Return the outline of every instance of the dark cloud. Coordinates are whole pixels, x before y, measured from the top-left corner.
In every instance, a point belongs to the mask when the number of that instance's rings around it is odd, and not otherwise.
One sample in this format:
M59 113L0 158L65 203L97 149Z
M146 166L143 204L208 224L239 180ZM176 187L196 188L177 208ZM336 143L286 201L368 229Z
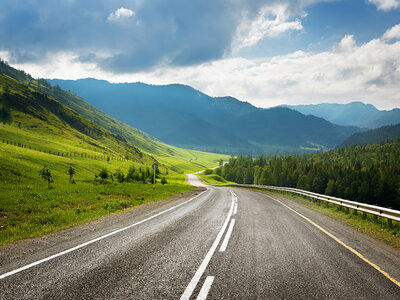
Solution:
M82 1L74 0L55 1L51 0L35 0L27 1L3 0L0 15L0 49L9 51L15 62L39 62L60 51L69 51L77 54L82 62L96 62L101 68L118 73L145 70L162 64L177 65L191 65L217 59L229 52L236 30L241 18L245 13L249 17L255 16L262 6L272 2L281 3L283 1L209 0L194 1L182 0L147 0L125 1L89 0ZM121 7L132 10L135 15L111 20L107 17ZM293 9L297 9L300 1L291 1Z

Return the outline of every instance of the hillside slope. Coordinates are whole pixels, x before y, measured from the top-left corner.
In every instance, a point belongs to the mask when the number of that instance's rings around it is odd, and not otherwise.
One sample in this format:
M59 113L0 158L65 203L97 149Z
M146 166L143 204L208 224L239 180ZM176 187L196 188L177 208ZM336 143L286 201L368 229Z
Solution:
M28 145L34 145L45 150L57 152L86 152L99 155L109 155L117 157L128 157L133 160L147 164L151 164L156 161L150 156L142 152L119 135L113 133L101 127L95 123L83 117L79 114L56 100L29 87L1 73L0 72L1 103L11 109L13 121L18 124L18 128L8 126L4 126L0 129L2 133L2 138L22 142Z
M387 111L382 111L370 104L365 104L361 102L353 102L346 104L325 103L313 105L298 105L292 106L286 105L282 106L285 107L296 110L307 115L312 115L323 118L335 124L347 126L356 126L364 128L377 128L386 125L392 125L400 123L400 109L395 109Z
M244 153L257 154L268 152L284 152L303 151L307 149L319 150L333 147L358 130L358 128L348 128L331 124L319 118L312 118L289 110L265 109L257 108L246 102L242 102L232 97L211 97L188 86L176 84L161 86L157 86L140 83L134 83L112 84L106 81L90 79L80 80L51 80L51 82L76 93L103 111L135 127L145 131L167 143L183 147L234 154ZM275 120L274 123L268 120Z
M355 145L364 145L377 143L389 140L396 139L400 139L400 124L396 124L398 125L385 126L375 129L357 133L346 139L339 147L345 147Z
M108 115L79 97L68 91L64 90L58 86L53 86L46 81L41 79L37 80L34 79L23 71L17 70L13 68L3 61L0 61L0 72L5 74L43 93L52 97L91 121L117 135L136 147L141 151L155 157L159 161L173 169L179 172L191 172L196 171L217 165L220 159L228 159L228 157L220 154L208 153L184 149L171 146L157 140L142 131L132 127Z

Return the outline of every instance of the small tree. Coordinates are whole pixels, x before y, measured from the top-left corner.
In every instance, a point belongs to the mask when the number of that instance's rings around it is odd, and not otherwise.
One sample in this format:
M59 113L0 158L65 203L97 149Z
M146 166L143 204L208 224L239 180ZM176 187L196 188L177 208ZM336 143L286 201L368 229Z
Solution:
M72 183L74 174L77 172L75 170L71 165L68 170L69 180L70 183Z
M119 169L118 168L114 174L115 178L116 176L117 181L121 183L124 182L125 178L125 176L121 170Z
M165 185L167 182L166 178L164 177L162 177L161 182L162 185Z
M205 169L207 170L204 170L204 174L207 175L211 175L213 171L209 169Z
M3 92L2 98L0 102L0 120L4 125L7 124L11 124L13 120L12 116L11 111L7 103L8 102L10 101L9 96L10 98L10 90L8 86L5 86Z
M101 179L105 180L103 179L107 179L109 178L109 174L106 168L103 167L99 173L98 177L99 176Z
M50 187L50 185L53 181L53 179L50 171L47 167L43 167L39 173L40 177L44 180L48 182L48 187Z

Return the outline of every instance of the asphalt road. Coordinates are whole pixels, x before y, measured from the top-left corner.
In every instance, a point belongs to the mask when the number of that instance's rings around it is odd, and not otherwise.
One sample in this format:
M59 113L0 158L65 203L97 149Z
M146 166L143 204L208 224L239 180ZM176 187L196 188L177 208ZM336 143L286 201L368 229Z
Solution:
M42 238L20 242L0 248L0 299L210 299L400 299L400 288L394 281L400 281L400 252L348 227L284 198L241 189L221 187L204 188L196 193L117 214L83 226ZM193 185L204 186L194 175L188 179Z

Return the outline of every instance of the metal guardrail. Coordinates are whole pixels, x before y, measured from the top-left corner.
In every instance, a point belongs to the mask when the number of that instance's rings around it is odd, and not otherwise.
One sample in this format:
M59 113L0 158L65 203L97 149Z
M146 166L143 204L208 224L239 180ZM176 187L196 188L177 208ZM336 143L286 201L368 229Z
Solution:
M391 228L392 224L392 220L400 222L400 211L382 207L363 203L347 200L339 198L311 192L303 190L293 188L270 186L255 185L243 184L229 184L223 186L233 186L250 187L264 189L281 191L294 193L302 195L344 207L348 209L353 209L355 212L360 211L364 213L363 217L365 218L367 213L374 215L374 220L378 216L388 219L388 224Z

